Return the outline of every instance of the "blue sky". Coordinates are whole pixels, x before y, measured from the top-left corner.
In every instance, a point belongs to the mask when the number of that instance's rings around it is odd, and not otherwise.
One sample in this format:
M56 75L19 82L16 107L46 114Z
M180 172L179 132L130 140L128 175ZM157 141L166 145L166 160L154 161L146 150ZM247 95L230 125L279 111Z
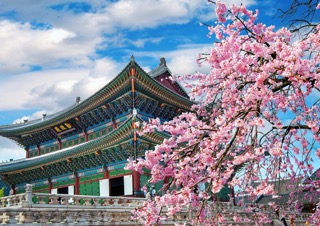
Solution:
M117 75L130 59L131 54L135 56L136 61L148 72L159 64L160 57L166 57L168 66L174 74L190 74L200 70L209 70L205 67L199 69L196 63L197 53L209 51L213 40L207 37L208 30L203 26L198 26L201 21L212 25L215 21L213 5L204 0L80 0L76 1L64 0L49 1L45 0L1 0L0 5L0 89L3 93L0 97L0 125L9 124L27 118L31 119L38 118L44 113L49 114L65 108L74 103L76 97L86 98L96 91ZM260 12L260 21L270 25L274 24L279 25L281 21L275 17L278 8L285 8L290 1L229 0L228 3L242 3L253 9L258 8ZM15 159L24 157L25 153L20 147L11 141L0 137L0 160Z

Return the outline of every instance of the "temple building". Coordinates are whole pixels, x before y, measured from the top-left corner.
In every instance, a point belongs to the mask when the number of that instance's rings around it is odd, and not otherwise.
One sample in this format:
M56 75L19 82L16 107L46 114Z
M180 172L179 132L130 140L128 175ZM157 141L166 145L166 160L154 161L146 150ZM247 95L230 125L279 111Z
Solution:
M134 57L113 80L83 102L77 97L75 104L66 109L51 115L43 115L42 119L26 121L22 123L0 126L0 135L16 142L25 149L26 158L0 164L1 184L6 184L13 194L23 193L26 184L32 184L35 192L58 194L112 196L128 196L141 195L141 187L146 184L149 175L130 171L124 169L127 159L136 159L144 156L145 151L153 149L155 145L161 143L169 134L157 132L147 134L143 136L139 136L135 127L135 121L147 121L151 118L159 117L162 122L170 120L184 111L190 110L192 102L183 88L177 83L167 78L172 75L167 66L164 58L162 58L158 67L147 74L135 61Z

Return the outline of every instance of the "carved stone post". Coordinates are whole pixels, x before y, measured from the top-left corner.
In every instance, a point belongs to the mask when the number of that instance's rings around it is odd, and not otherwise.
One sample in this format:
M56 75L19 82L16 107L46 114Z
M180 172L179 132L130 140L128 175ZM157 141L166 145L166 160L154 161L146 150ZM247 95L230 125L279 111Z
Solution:
M26 184L25 188L26 188L25 196L25 200L22 203L22 207L26 208L27 207L31 207L32 203L32 184Z
M7 202L6 207L10 207L12 205L12 201L10 196L8 199L7 197Z

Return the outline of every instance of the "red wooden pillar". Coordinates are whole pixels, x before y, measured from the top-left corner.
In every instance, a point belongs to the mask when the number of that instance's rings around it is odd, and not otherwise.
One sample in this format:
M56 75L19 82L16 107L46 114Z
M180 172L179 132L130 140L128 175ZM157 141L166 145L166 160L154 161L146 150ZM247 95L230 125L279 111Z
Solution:
M108 167L105 167L104 172L104 179L109 179L109 172L107 168Z
M75 173L75 195L79 195L80 193L80 182L79 178L78 173Z
M133 174L133 181L134 195L139 196L137 195L141 194L140 181L140 173L137 171L133 171L132 176Z
M51 179L48 179L49 186L48 191L49 194L51 194L51 191L53 187Z
M85 130L84 132L85 140L85 142L89 141L88 134Z
M25 149L26 153L26 158L30 158L30 153L29 148L27 148Z
M115 119L113 121L113 129L116 129L117 127L117 123Z
M57 139L58 143L58 147L60 151L62 149L62 145L61 140L60 138Z
M42 155L41 154L41 150L39 145L37 145L38 152L38 156Z

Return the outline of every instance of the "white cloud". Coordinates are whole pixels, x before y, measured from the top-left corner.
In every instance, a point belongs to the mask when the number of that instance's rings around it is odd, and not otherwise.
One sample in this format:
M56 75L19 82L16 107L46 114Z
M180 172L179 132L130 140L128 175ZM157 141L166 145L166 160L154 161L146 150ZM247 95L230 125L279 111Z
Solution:
M203 48L205 47L203 46L195 46L184 49L180 49L171 53L169 56L169 60L168 65L174 74L180 75L193 74L197 72L208 73L210 69L209 65L204 63L203 63L200 68L197 62L197 58L199 53L209 52Z
M104 86L120 72L122 66L107 57L102 59L98 60L92 65L93 69L55 70L34 72L20 75L3 83L0 83L0 89L8 95L4 96L0 96L0 110L27 109L41 109L42 111L35 114L30 118L41 117L41 113L48 113L49 114L65 108L73 104L77 96L81 96L81 99L85 99ZM13 89L13 87L17 87L19 91Z
M163 41L163 38L161 37L157 37L159 38L145 38L133 40L130 41L129 39L129 43L130 42L135 46L139 48L143 48L144 47L146 43L150 43L157 44L161 42L162 39Z
M69 67L75 64L78 65L78 62L85 62L85 64L89 64L89 60L87 60L87 55L94 53L94 43L90 45L83 45L74 41L77 35L71 31L66 30L62 28L35 29L28 23L23 24L16 22L11 22L6 20L4 21L0 21L0 40L1 44L0 61L0 71L2 74L22 72L31 70L28 66L39 65L49 68L55 68L64 64L63 61L68 61Z
M25 157L25 151L17 144L13 141L3 137L0 137L0 142L1 146L0 153L0 163L3 161L8 161L11 159L20 159Z
M191 20L194 16L196 11L203 2L199 0L192 1L184 0L173 1L165 0L156 1L148 0L139 0L135 1L123 0L107 4L102 1L87 2L93 5L95 11L78 14L75 14L71 11L57 11L50 8L53 4L51 1L38 1L35 3L28 0L22 3L15 0L10 1L2 1L0 8L0 12L5 13L14 11L16 21L4 20L0 21L0 41L2 44L2 50L0 54L0 73L5 74L19 73L29 71L31 66L38 65L45 68L53 68L79 66L86 66L91 63L88 57L94 57L96 48L102 43L108 40L108 36L102 35L107 34L116 35L119 30L125 31L130 30L148 28L153 28L160 25L185 23ZM146 42L157 43L162 39L160 38L147 37L133 40L127 38L121 39L124 42L128 42L138 47L143 47ZM35 26L27 21L34 21L38 24L44 23L45 26ZM65 4L69 2L60 0L55 2L55 4ZM26 5L29 3L32 7Z
M257 3L257 1L255 0L224 0L225 3L229 6L231 6L233 4L238 5L242 4L247 7L254 5L258 4Z
M43 110L39 111L37 111L32 114L29 116L24 116L13 121L12 124L22 123L26 120L30 120L29 121L31 120L38 119L43 117L44 116L42 115L47 113Z
M0 95L0 110L6 110L27 109L27 108L31 109L36 106L31 102L35 95L43 95L50 85L51 84L55 84L59 82L66 81L74 80L78 81L86 77L90 73L89 69L62 69L60 70L54 70L31 72L27 73L23 73L2 81L0 84L0 90L7 95ZM39 106L36 108L41 107L41 102L45 102L49 100L45 99L41 100L39 97ZM50 105L53 102L49 101L46 105ZM53 100L54 96L51 97Z
M30 66L39 65L45 68L53 68L79 66L86 66L90 64L90 59L95 58L95 52L97 47L101 48L103 43L110 43L112 36L116 36L117 42L133 44L137 47L142 47L148 42L157 44L162 39L153 37L130 39L126 37L119 38L119 33L124 33L129 30L161 27L168 24L182 24L187 23L196 18L202 21L213 17L214 7L206 4L204 0L178 0L174 1L168 0L123 0L112 2L108 2L100 0L90 1L80 1L88 4L92 7L91 11L76 14L66 7L59 11L52 9L52 6L62 4L71 4L68 0L48 1L40 0L38 1L26 0L22 2L17 0L3 0L0 4L0 13L8 13L13 12L16 22L6 20L0 21L0 41L2 44L2 50L0 54L0 73L6 74L23 72L28 71ZM242 0L241 2L247 5L255 4L255 0ZM44 24L45 26L39 26L28 23L33 20L37 24ZM241 1L227 1L237 3ZM117 44L121 47L121 43ZM105 48L109 47L104 45Z
M138 29L155 27L155 26L167 24L181 24L190 21L193 17L197 9L203 4L203 0L195 0L191 1L187 0L178 0L174 1L168 0L160 0L156 1L152 0L121 0L105 8L105 13L110 16L115 23L122 27L132 29Z

